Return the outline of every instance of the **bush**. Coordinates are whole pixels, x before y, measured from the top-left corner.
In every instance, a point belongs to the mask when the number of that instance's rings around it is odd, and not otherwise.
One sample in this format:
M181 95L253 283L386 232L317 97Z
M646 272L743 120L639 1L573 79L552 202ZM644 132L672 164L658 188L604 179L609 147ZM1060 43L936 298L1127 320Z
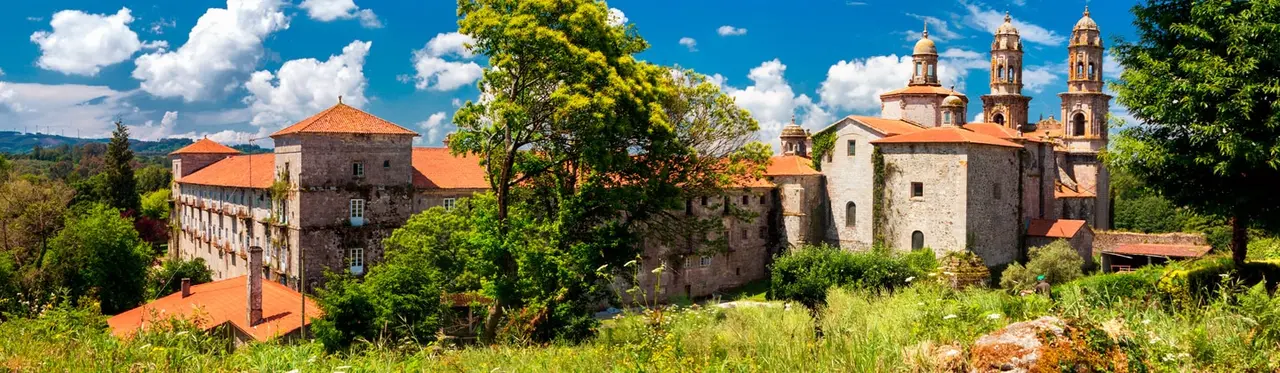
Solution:
M1093 306L1104 306L1127 300L1140 300L1147 299L1156 293L1158 281L1165 269L1161 266L1146 266L1134 272L1103 274L1079 278L1065 286L1079 288L1084 301Z
M1250 287L1265 281L1267 290L1273 293L1280 281L1280 260L1246 262L1243 268L1238 270L1231 258L1206 258L1170 269L1158 281L1157 288L1161 295L1176 305L1189 307L1203 304L1219 294L1224 285L1239 285L1243 287ZM1233 284L1229 281L1239 282Z
M96 296L100 302L103 313L112 314L137 306L143 301L146 288L147 271L152 259L152 247L140 238L131 221L121 216L120 211L100 203L94 203L81 212L69 214L64 228L49 242L49 250L44 259L43 268L51 278L50 285L68 289L70 299L77 300L85 296Z
M179 259L165 261L160 268L155 268L150 271L149 276L147 297L152 298L159 298L177 292L181 290L181 279L190 278L192 285L210 282L212 278L212 273L203 258L195 258L188 261Z
M1037 276L1044 275L1050 284L1064 284L1083 276L1082 268L1084 261L1075 250L1064 240L1059 240L1045 246L1030 249L1030 260L1025 266L1019 263L1012 264L1001 274L1000 287L1011 290L1024 290L1032 288L1035 284Z
M1177 232L1183 227L1185 218L1171 202L1158 195L1149 195L1128 199L1119 197L1116 201L1114 211L1115 225L1116 229L1126 230L1147 233L1158 233Z
M825 303L827 290L832 287L841 286L859 287L878 291L895 289L909 283L908 278L922 276L923 270L936 268L936 260L930 261L924 257L933 255L931 249L897 257L885 250L875 250L868 252L852 252L825 245L799 249L777 258L773 265L769 298L797 301L811 308Z

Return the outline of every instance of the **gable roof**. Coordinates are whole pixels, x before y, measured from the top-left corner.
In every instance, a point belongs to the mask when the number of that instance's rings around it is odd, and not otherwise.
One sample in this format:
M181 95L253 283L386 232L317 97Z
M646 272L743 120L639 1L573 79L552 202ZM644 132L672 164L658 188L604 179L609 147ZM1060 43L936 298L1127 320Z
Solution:
M1070 239L1075 237L1082 229L1086 227L1086 221L1082 220L1054 219L1032 219L1027 229L1027 236L1058 238Z
M228 157L178 179L177 182L184 184L190 184L246 188L269 188L275 179L275 154L269 153L265 154L241 155Z
M331 107L297 123L272 134L271 137L300 133L342 133L365 134L406 135L417 136L416 132L407 129L368 113L344 104L339 103Z
M489 189L490 185L486 176L486 170L480 163L480 158L469 154L458 156L452 155L449 148L434 148L418 147L412 149L412 162L413 168L412 183L416 188L429 189Z
M969 123L962 126L965 129L1001 139L1011 141L1019 141L1017 140L1036 142L1045 142L1034 134L1026 136L1020 131L994 123L980 123Z
M822 174L812 167L812 159L796 155L783 155L770 158L770 162L765 171L765 176L796 176L817 175Z
M829 131L837 127L846 121L852 121L862 125L884 136L892 136L920 131L925 128L907 121L898 119L888 119L875 117L850 115L837 121L815 133L821 133Z
M262 281L262 316L264 321L252 326L248 325L246 275L219 281L191 286L190 295L184 298L180 291L111 317L108 322L114 336L127 337L155 322L172 317L200 317L206 330L228 323L258 341L266 341L278 336L287 335L302 326L301 305L304 297L299 293L278 283L266 280ZM307 324L325 313L309 297L306 301Z
M168 155L189 154L241 154L241 152L235 149L216 142L207 138L201 138L188 145L170 153Z
M1211 246L1191 245L1147 244L1142 243L1137 244L1124 244L1103 253L1108 253L1128 255L1158 256L1169 257L1194 258L1202 257L1211 250Z
M898 144L921 143L962 143L1019 148L1023 146L1002 139L953 126L945 126L926 129L917 132L884 138L870 141L874 144Z

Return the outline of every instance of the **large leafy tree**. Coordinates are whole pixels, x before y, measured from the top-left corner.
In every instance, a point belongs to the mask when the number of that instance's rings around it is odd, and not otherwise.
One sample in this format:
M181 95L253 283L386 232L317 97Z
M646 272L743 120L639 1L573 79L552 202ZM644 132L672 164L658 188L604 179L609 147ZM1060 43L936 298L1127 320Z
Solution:
M64 228L51 240L49 252L44 258L44 270L50 281L51 285L67 289L72 300L77 300L84 296L96 295L104 314L113 314L135 306L143 301L148 268L151 263L151 246L141 239L128 218L122 217L120 211L102 204L95 204L82 211L68 215Z
M48 246L49 239L63 227L65 213L73 194L72 189L59 181L46 179L30 175L26 175L19 177L12 177L0 184L0 248L20 267L32 265L38 266Z
M1277 227L1280 222L1280 194L1275 191L1280 182L1280 89L1280 80L1275 77L1280 68L1280 1L1217 1L1149 0L1133 8L1138 40L1120 44L1112 51L1125 69L1120 80L1113 85L1118 94L1118 102L1128 107L1138 121L1117 140L1115 162L1179 205L1187 206L1200 213L1230 218L1232 226L1231 251L1237 264L1245 260L1250 226Z
M137 183L135 179L133 166L134 154L130 147L128 128L120 121L116 121L112 138L108 145L105 159L106 195L106 202L113 207L128 212L137 212L140 207L140 199L137 189Z
M683 206L682 187L742 180L748 170L764 164L762 147L746 147L755 150L739 156L732 136L753 133L757 124L707 83L681 86L683 72L638 61L634 56L648 47L631 26L610 18L607 4L593 0L459 0L459 30L473 38L472 50L488 57L489 65L481 78L482 99L465 104L453 118L460 129L449 144L456 151L476 154L483 159L496 200L493 216L479 219L481 258L492 264L488 284L495 301L486 319L483 338L491 341L507 309L519 309L532 320L552 320L538 329L556 329L573 336L591 325L581 317L594 298L604 292L597 268L618 268L639 252L637 230L666 210ZM684 90L696 86L699 93ZM710 148L721 152L700 153Z

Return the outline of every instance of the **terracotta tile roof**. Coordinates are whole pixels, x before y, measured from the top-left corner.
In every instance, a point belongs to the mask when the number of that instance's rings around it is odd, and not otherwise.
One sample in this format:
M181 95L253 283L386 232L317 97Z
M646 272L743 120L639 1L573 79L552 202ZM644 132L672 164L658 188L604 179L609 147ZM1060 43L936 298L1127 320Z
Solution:
M794 176L817 175L822 174L812 167L812 160L808 158L796 155L784 155L772 157L768 166L765 171L765 176Z
M252 188L269 188L275 179L275 154L256 154L232 156L214 163L179 179L178 183L229 187Z
M881 97L906 94L911 95L926 95L930 94L934 95L947 96L953 95L959 97L967 103L970 100L963 94L950 89L939 86L923 86L911 86L887 92L880 95Z
M1149 244L1124 244L1105 252L1110 253L1126 255L1161 256L1168 257L1197 258L1205 255L1211 250L1211 246L1187 245Z
M1045 142L1039 135L1032 133L1024 134L1020 131L999 124L991 123L969 123L962 126L963 128L990 136L1010 141L1018 141Z
M267 341L274 337L289 334L301 326L301 294L278 283L264 279L262 293L263 322L253 326L248 326L246 276L191 286L191 295L185 298L178 292L111 317L108 321L114 335L121 337L128 337L153 322L171 317L200 317L203 322L201 326L206 330L228 323L259 341ZM313 300L306 299L307 324L322 316L323 312Z
M1066 185L1059 182L1055 184L1054 198L1093 198L1097 196L1089 191L1079 191L1075 188Z
M864 116L849 116L848 118L852 119L880 133L885 136L893 136L918 132L924 130L924 128L903 120L879 118Z
M1086 221L1080 220L1056 219L1032 219L1027 229L1027 236L1045 237L1069 239L1075 237L1086 225Z
M241 154L241 152L237 150L208 139L206 137L201 139L197 140L191 144L170 153L168 155L187 154Z
M340 103L293 125L273 133L270 137L299 133L347 133L370 134L407 135L417 136L417 133L355 108Z
M420 148L413 148L412 161L414 171L412 181L413 185L418 188L429 189L489 189L490 185L486 177L486 169L480 164L481 158L471 155L453 156L448 148Z
M963 143L987 145L1006 147L1021 148L1022 146L1002 139L953 126L944 126L927 129L912 133L889 137L871 141L874 144L932 143Z

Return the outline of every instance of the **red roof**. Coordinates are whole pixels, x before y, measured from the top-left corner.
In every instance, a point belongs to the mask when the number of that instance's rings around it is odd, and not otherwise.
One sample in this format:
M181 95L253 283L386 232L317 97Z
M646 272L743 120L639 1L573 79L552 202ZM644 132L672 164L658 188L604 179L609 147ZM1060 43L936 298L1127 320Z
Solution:
M454 156L448 148L413 148L412 161L414 171L412 182L415 187L427 189L489 189L490 185L486 177L486 170L480 163L480 158L470 155Z
M968 103L967 97L963 94L950 89L944 88L940 86L909 86L907 87L891 91L881 94L881 97L906 94L911 95L935 95L948 96L953 95L958 97Z
M1033 134L1025 138L1022 132L999 124L991 123L970 123L963 125L963 128L990 136L1009 141L1022 140L1034 142L1045 142L1037 136Z
M796 155L784 155L772 157L768 166L765 171L765 176L795 176L818 175L821 173L812 167L812 160L808 158Z
M1075 237L1086 225L1086 221L1080 220L1057 219L1053 220L1045 219L1032 219L1027 229L1027 235L1032 236L1069 239Z
M1203 256L1211 250L1211 246L1187 245L1149 244L1123 244L1118 247L1105 252L1110 253L1128 255L1158 256L1169 257L1196 258Z
M334 106L306 119L272 134L271 137L299 133L344 133L367 134L406 135L417 136L417 133L355 108L340 103Z
M934 143L964 143L1019 148L1023 147L1017 144L991 136L952 126L944 126L921 130L917 132L884 138L872 141L873 144Z
M179 179L178 183L229 187L252 188L269 188L275 179L275 154L256 154L250 155L231 156L205 167Z
M241 152L235 149L226 146L206 138L202 138L189 145L168 154L170 155L185 154L240 154Z
M252 326L248 326L246 276L191 286L191 295L185 298L178 292L112 317L107 321L115 336L126 337L156 321L174 317L188 318L197 317L201 320L200 326L206 330L228 323L259 341L266 341L278 336L289 334L301 326L301 294L278 283L263 279L262 284L262 308L264 321ZM322 316L323 312L313 300L306 299L307 323Z
M918 132L924 130L924 128L903 120L888 119L863 116L849 116L849 118L861 123L886 136L893 136Z

